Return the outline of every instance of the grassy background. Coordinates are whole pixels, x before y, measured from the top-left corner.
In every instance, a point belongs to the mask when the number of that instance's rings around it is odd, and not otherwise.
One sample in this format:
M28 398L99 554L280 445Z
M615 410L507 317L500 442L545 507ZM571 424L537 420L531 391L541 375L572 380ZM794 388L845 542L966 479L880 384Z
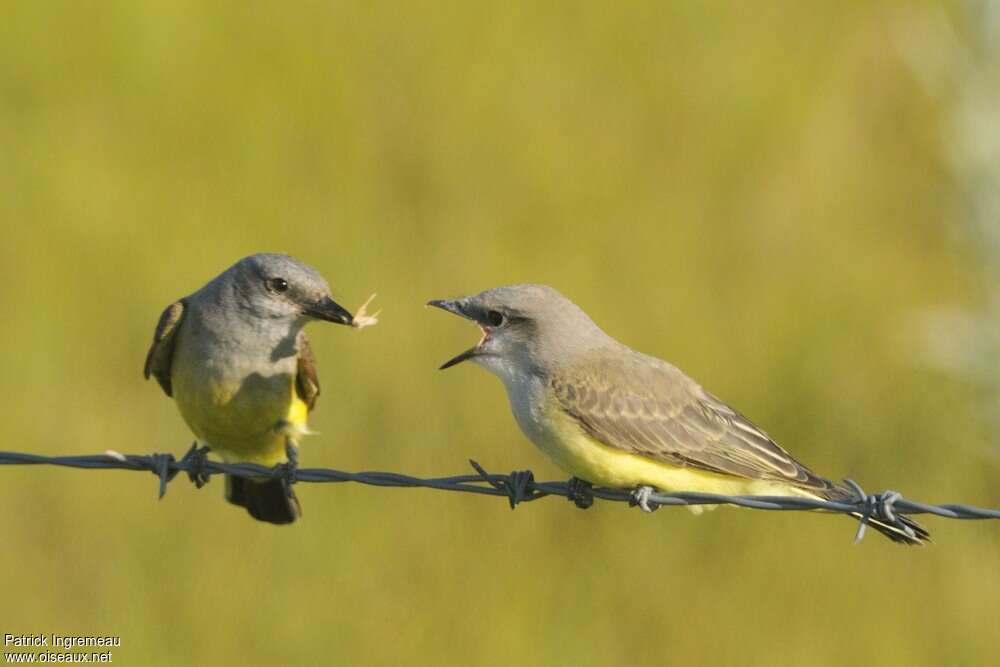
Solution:
M820 472L927 500L999 505L998 468L968 387L920 366L914 318L921 310L975 302L976 286L953 242L953 192L939 139L948 103L924 94L894 48L894 34L911 12L891 2L782 3L733 9L718 3L333 3L16 3L0 28L0 304L0 381L6 449L44 453L184 451L191 438L171 402L140 376L141 364L159 311L247 253L285 250L320 268L348 308L378 290L383 323L362 333L312 325L324 391L302 464L435 475L464 473L469 456L495 471L532 468L540 478L563 477L517 432L499 382L471 366L439 375L436 366L476 339L475 331L421 304L510 282L548 282L575 300L614 336L646 352L669 359L761 424L780 442ZM852 548L853 525L834 517L721 510L697 518L679 509L646 516L616 504L583 512L554 499L510 511L502 500L422 491L302 485L305 520L289 530L261 526L221 501L221 483L199 491L179 479L159 504L151 475L13 467L0 470L0 632L114 633L124 638L114 662L155 665L198 664L578 664L984 664L1000 661L994 626L1000 613L1000 531L996 525L927 519L937 545L908 551L874 536Z

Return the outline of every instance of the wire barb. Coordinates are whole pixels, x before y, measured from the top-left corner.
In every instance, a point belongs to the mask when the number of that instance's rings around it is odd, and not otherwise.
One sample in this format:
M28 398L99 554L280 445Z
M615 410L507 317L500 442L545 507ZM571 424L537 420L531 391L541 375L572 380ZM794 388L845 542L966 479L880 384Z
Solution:
M888 490L876 495L867 495L859 484L850 478L843 481L853 490L859 503L863 508L860 512L859 525L854 540L855 545L860 543L865 534L868 523L872 517L901 531L913 539L917 536L911 527L902 522L896 514L894 506L897 501L901 500L902 496L899 492Z
M159 484L158 499L162 499L166 495L167 485L174 477L178 471L171 466L176 463L173 454L162 454L156 453L151 456L151 470L159 479Z
M654 512L660 508L661 504L656 504L650 505L650 500L652 496L656 491L652 486L645 485L637 488L632 492L632 498L629 502L629 507L639 507L643 512L650 513Z
M548 494L537 491L534 487L534 477L532 471L528 470L522 471L512 471L506 479L501 476L490 475L475 461L470 458L469 463L479 474L481 478L493 487L507 495L509 504L512 511L521 502L532 500Z

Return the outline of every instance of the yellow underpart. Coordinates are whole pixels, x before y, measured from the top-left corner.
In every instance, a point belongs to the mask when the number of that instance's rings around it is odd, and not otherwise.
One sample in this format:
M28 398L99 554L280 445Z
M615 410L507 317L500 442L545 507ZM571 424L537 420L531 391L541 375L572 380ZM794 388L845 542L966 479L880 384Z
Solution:
M297 440L307 433L308 405L297 396L293 377L286 375L278 375L267 378L255 377L236 386L225 386L221 383L183 377L176 369L173 378L174 396L183 417L200 442L210 448L227 462L249 462L271 467L287 460L286 443L288 439Z
M309 409L306 403L300 399L295 391L293 386L291 403L289 405L287 412L286 420L291 426L296 427L296 432L303 434L308 433L307 425Z

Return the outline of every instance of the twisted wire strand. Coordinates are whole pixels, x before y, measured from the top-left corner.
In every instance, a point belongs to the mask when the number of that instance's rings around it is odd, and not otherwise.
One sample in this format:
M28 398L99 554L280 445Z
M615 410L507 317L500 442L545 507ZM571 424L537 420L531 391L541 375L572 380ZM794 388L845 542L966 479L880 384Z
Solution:
M637 504L635 491L590 486L577 480L538 482L530 471L515 471L508 474L489 473L474 460L468 461L476 473L443 477L421 478L399 473L375 471L350 472L325 468L300 468L293 464L281 464L272 468L250 463L225 463L209 460L205 451L193 447L179 460L170 454L128 455L110 451L96 455L56 456L0 451L0 465L50 465L83 469L115 469L152 472L159 479L159 497L163 497L169 483L182 471L200 488L214 475L226 474L247 478L283 478L290 483L355 483L379 487L420 488L506 497L512 509L522 502L530 502L548 496L567 497L583 509L589 506L593 499ZM753 509L776 511L805 511L818 510L860 516L856 541L862 539L867 522L873 518L900 527L899 514L930 514L944 518L969 520L1000 519L1000 508L985 508L959 503L933 504L908 500L894 490L868 495L853 480L845 480L856 494L855 501L829 501L787 496L739 496L694 492L665 493L653 491L645 496L650 507L690 505L731 505ZM581 484L587 487L582 493Z

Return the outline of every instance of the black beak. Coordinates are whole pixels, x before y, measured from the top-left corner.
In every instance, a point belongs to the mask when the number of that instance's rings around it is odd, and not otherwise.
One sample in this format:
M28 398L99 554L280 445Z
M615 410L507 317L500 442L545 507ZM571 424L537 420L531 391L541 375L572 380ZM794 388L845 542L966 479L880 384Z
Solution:
M473 319L463 308L462 300L432 300L427 303L428 306L436 307L451 313L467 319Z
M462 300L431 300L426 305L441 309L467 319L474 319L463 308ZM476 346L465 351L441 365L439 370L443 370L459 364L480 354Z
M444 370L463 362L476 356L478 356L479 352L476 348L470 348L445 363L439 367L439 370Z
M344 325L352 325L353 321L353 315L330 298L326 297L320 301L308 304L304 307L303 312L308 316L317 319Z

